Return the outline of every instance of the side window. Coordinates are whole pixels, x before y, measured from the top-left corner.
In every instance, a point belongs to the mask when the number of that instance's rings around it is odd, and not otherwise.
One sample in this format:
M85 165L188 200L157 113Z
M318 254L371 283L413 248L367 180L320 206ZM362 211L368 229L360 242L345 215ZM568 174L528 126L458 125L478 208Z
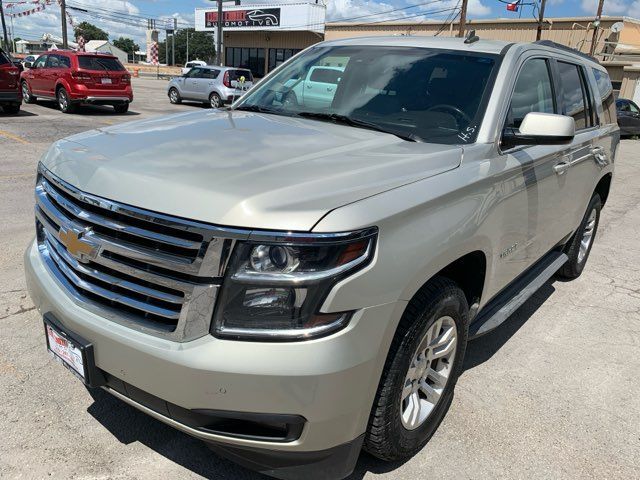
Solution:
M506 128L519 128L525 116L530 112L549 113L556 113L551 77L547 60L540 58L536 58L527 61L520 71L517 79L510 106L506 123Z
M604 112L604 122L608 124L616 123L615 97L612 84L609 76L607 73L597 69L593 69L593 71L596 81Z
M588 90L585 90L585 82L580 67L576 65L564 62L558 61L558 69L563 92L562 98L563 102L563 113L574 118L576 126L576 130L584 129L593 125L593 117L590 106Z
M215 70L207 69L203 69L202 72L202 78L210 79L214 79L218 77L219 71Z
M62 55L60 55L59 58L60 64L60 68L71 68L71 60L69 57Z
M190 78L201 78L202 76L202 69L200 68L194 67L187 73L187 77Z
M59 56L57 55L49 55L47 60L46 67L47 68L59 68L60 66Z
M617 102L618 111L619 110L622 112L630 112L630 108L629 103L630 102L619 100Z
M35 67L38 68L43 68L45 65L47 59L47 55L45 55L38 57L38 58L34 64Z

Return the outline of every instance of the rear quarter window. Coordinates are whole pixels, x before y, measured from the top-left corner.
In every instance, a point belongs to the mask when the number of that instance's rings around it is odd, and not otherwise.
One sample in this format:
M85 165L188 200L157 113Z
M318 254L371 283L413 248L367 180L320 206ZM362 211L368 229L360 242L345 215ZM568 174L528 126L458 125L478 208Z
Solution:
M615 102L614 90L608 73L602 71L597 69L593 69L594 76L598 87L598 92L602 105L604 113L604 123L609 124L616 123L617 121Z
M117 58L109 57L105 57L81 55L78 58L79 67L83 69L92 70L122 71L126 70Z

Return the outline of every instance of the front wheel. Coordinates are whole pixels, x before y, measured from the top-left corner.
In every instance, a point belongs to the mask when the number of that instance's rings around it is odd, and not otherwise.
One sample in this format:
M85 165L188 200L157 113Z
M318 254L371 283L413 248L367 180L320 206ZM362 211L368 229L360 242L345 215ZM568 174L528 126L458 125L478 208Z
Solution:
M21 83L22 94L24 103L29 104L33 104L36 100L31 93L31 91L26 81L23 80Z
M214 92L210 95L209 99L211 108L212 108L216 109L221 107L222 106L222 102L221 98L217 93Z
M64 87L60 87L57 92L57 98L59 107L62 113L73 113L76 109L76 105L72 103L67 92Z
M600 215L602 207L602 202L599 194L594 194L590 201L582 221L580 225L565 248L565 253L568 255L569 259L558 272L559 277L569 280L574 279L580 276L585 266L593 244L599 223Z
M127 113L129 109L129 102L126 102L122 104L117 104L113 105L113 106L115 113L122 114Z
M171 88L169 91L169 97L170 103L175 104L180 104L182 100L178 91L176 88Z
M375 399L365 440L365 450L383 460L394 461L408 458L420 450L429 440L446 414L452 400L455 385L462 368L468 333L468 306L466 298L461 289L449 279L438 277L428 283L412 300L407 307L392 343Z

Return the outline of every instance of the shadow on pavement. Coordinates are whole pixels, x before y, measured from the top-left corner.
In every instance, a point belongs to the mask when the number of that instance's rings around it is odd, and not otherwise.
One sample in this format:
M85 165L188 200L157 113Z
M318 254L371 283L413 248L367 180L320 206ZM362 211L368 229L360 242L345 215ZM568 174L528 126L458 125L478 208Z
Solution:
M3 111L0 106L0 118L11 118L22 117L39 116L35 113L29 112L22 109L20 111L18 114L9 114Z
M140 115L141 113L130 110L124 114L119 114L114 111L113 107L109 106L81 104L78 107L75 113L67 114L71 116L77 115L94 116L105 115L123 117ZM58 111L59 109L57 102L53 101L38 100L36 104L39 106ZM59 115L65 115L61 111Z
M138 441L168 459L197 474L209 479L230 480L242 479L255 480L271 478L248 470L216 455L209 450L204 443L168 426L128 405L100 389L94 389L89 391L95 402L86 410L113 435L122 443L127 445ZM511 338L555 291L552 279L542 287L503 324L491 332L469 343L463 367L465 371L475 367L487 361ZM362 480L368 472L377 475L394 471L410 459L398 462L385 462L363 451L360 455L354 472L347 480Z

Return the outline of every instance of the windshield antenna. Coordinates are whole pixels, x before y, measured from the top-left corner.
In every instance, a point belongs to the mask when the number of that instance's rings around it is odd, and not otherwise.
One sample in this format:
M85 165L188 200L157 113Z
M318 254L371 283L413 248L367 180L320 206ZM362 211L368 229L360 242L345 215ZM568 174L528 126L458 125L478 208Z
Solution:
M465 44L471 44L476 42L480 40L480 39L476 34L475 30L470 30L467 35L464 41Z

